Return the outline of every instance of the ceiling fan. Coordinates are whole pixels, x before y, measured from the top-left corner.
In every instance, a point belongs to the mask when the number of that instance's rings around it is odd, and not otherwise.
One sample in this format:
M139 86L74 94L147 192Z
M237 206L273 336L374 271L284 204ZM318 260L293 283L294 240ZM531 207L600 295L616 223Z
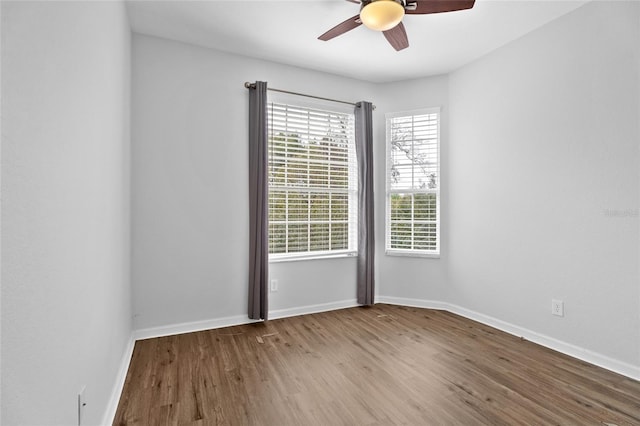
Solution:
M447 12L469 9L473 7L475 0L346 0L360 5L360 13L339 24L317 38L321 40L327 41L358 27L362 24L371 29L382 32L389 43L398 51L407 48L409 44L405 28L402 21L405 14L429 14Z

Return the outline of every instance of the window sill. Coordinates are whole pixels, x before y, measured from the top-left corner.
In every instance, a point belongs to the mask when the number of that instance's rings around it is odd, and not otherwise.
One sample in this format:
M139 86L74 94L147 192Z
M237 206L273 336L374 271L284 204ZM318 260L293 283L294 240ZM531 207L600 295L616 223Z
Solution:
M327 259L344 258L353 257L353 258L357 257L357 252L345 252L325 254L315 254L295 255L283 257L269 257L269 263L279 263L297 261Z
M440 253L432 252L419 252L413 251L391 250L386 249L385 253L387 256L410 257L428 258L439 259L440 257Z

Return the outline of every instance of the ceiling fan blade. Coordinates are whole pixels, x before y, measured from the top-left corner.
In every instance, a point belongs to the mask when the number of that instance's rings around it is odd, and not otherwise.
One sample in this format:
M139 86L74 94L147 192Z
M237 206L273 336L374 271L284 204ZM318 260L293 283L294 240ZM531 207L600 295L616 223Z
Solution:
M361 1L359 0L345 0L352 3L361 4Z
M361 25L362 23L360 20L359 15L355 15L334 27L317 38L320 40L327 41L338 36L347 32Z
M392 45L397 52L408 47L409 45L407 34L404 26L401 21L398 25L390 30L384 31L383 33L388 42Z
M447 12L469 9L474 6L475 0L408 0L405 7L405 14L427 14Z

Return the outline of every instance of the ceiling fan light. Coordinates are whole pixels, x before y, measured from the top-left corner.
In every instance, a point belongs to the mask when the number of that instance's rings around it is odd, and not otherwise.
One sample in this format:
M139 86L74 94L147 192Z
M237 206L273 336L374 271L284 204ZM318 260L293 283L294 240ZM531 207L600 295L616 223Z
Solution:
M386 31L391 29L398 25L401 22L405 12L404 7L400 3L395 0L373 0L372 2L364 6L360 13L360 19L365 26L373 30L380 31Z

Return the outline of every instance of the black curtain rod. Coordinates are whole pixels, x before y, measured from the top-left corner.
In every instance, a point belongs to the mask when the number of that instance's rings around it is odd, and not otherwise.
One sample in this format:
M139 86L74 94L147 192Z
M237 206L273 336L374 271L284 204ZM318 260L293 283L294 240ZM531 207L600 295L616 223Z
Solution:
M334 102L341 103L349 105L356 106L356 103L350 102L317 96L311 95L290 91L279 89L271 88L267 87L267 90L277 92L316 99ZM255 88L255 83L245 82L244 86L248 89ZM375 105L373 105L372 108L375 109Z

